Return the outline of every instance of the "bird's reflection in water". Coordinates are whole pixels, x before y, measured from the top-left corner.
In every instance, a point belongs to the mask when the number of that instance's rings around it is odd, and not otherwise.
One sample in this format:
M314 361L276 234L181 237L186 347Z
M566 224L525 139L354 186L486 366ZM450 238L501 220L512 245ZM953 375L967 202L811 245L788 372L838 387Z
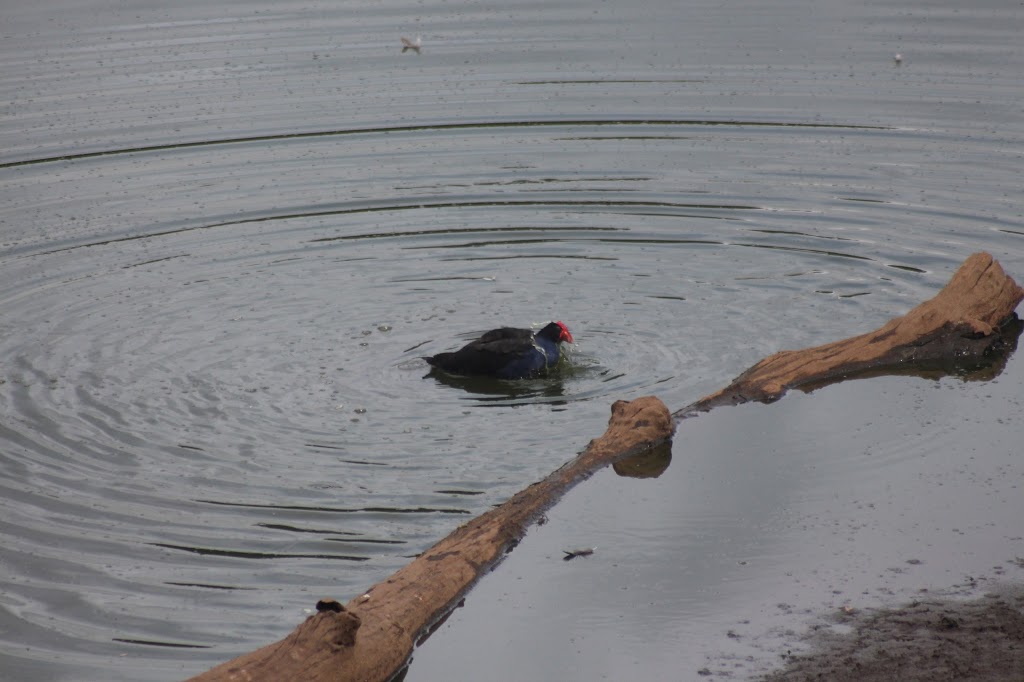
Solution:
M481 376L463 376L455 375L436 369L431 369L427 376L446 386L464 391L485 405L501 405L536 402L543 402L553 404L564 404L566 393L562 373L556 369L534 379L505 380Z

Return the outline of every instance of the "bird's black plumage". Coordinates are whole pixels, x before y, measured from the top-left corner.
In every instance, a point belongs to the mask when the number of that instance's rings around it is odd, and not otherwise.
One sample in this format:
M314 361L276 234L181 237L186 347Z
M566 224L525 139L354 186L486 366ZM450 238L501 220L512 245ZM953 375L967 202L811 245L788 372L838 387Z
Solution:
M490 331L456 351L443 353L423 358L432 366L453 374L492 376L505 379L518 379L531 377L556 364L560 356L560 345L562 341L573 342L573 338L567 327L561 322L552 322L538 331L507 327L498 328Z

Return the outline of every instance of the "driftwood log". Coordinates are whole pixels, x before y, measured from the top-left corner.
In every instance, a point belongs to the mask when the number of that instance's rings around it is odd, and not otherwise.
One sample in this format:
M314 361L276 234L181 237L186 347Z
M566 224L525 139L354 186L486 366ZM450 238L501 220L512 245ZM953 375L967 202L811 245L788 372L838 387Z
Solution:
M415 647L458 603L471 586L521 540L529 526L571 487L600 468L670 440L676 421L716 406L756 400L770 403L791 388L811 388L853 376L894 371L911 364L996 356L1014 347L1021 328L1014 312L1024 292L990 255L981 253L968 258L946 287L935 297L871 333L806 350L781 352L762 360L723 389L671 415L659 398L646 397L614 403L607 431L569 463L492 510L463 525L393 575L345 605L328 598L317 603L317 612L281 641L236 658L193 678L191 682L287 681L386 681L402 671Z
M919 305L902 317L893 319L875 331L824 345L796 351L783 351L763 359L738 377L728 386L675 413L677 418L725 404L737 404L749 401L771 402L780 398L791 388L811 389L848 378L897 372L907 367L928 368L945 364L966 364L996 358L1014 348L1020 332L1020 323L1014 311L1024 296L1024 291L988 253L977 253L966 259L947 285L933 298Z
M611 461L666 441L672 434L672 421L668 410L660 400L651 397L614 403L608 429L603 436L591 442L582 454L541 481L516 494L506 502L462 526L399 571L344 606L333 600L323 600L317 604L318 613L311 616L285 639L221 665L193 679L202 682L251 681L387 681L406 664L416 641L455 607L465 591L523 537L529 525L574 484Z

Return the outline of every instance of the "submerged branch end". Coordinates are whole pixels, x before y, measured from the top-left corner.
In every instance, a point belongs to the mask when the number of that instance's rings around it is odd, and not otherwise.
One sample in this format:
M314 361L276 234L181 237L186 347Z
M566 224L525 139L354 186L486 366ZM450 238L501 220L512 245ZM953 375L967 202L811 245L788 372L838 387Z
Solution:
M1024 291L988 253L976 253L966 259L947 284L935 297L922 303L903 316L890 321L875 331L824 345L795 351L781 351L764 359L740 375L727 387L675 413L677 420L722 405L752 401L771 402L780 398L791 388L818 387L851 377L888 371L906 370L910 366L941 362L964 362L971 359L988 358L1015 345L1019 329L1014 311L1024 298Z

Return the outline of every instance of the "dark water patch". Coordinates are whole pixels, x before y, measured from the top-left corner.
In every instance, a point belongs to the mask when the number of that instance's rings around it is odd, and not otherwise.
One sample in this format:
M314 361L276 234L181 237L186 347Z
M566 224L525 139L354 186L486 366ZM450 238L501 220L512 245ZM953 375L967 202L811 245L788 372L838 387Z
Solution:
M196 499L196 503L220 506L259 509L271 509L285 511L295 511L325 513L352 514L365 513L410 514L470 514L469 510L453 508L429 508L425 507L411 508L389 507L371 507L349 508L318 506L280 505L253 503L232 502L204 499Z
M650 141L673 140L692 140L693 138L689 136L669 135L620 135L612 136L578 136L555 138L560 141Z
M256 525L260 527L276 530L282 530L290 532L318 534L350 535L357 536L362 534L352 532L348 533L331 529L313 529L301 528L291 525L275 523L257 523Z
M231 585L225 585L204 583L188 582L165 581L166 586L167 585L203 589L231 591L243 590L244 591L252 591L258 589L253 587L246 587Z
M428 376L440 385L457 391L475 400L481 405L502 406L553 401L557 404L563 404L567 394L563 372L556 370L540 378L513 381L474 376L461 376L449 374L431 367Z
M341 241L354 241L370 239L388 239L417 238L429 236L458 235L464 234L534 232L554 231L570 233L577 232L586 232L621 231L625 228L599 226L505 226L497 227L453 228L425 230L409 232L397 232L369 233L349 235L342 235L312 239L310 243Z
M126 269L148 265L163 262L180 258L185 258L189 257L189 254L182 254L180 255L170 256L153 259L128 265L122 266L122 269Z
M535 120L476 122L379 127L286 133L207 140L160 145L152 145L55 156L0 163L0 169L49 163L77 161L109 156L132 155L155 152L174 151L219 146L295 140L299 139L362 135L395 135L408 133L465 131L483 129L560 128L570 127L627 126L664 126L794 128L852 130L894 130L887 126L840 123L824 123L695 119L610 119L580 119L547 121Z
M706 81L701 80L683 79L650 79L637 78L633 79L601 79L595 80L577 79L557 80L535 81L521 81L514 83L517 85L567 85L616 84L641 84L664 83L701 83Z
M891 203L884 200L852 197L838 197L839 200L844 201L858 202L871 203L884 204Z
M320 559L361 562L369 561L370 557L361 556L315 553L287 553L261 552L178 545L166 543L148 543L153 546L205 556L233 558L251 560L300 559Z
M650 176L630 176L597 175L583 178L569 176L561 177L547 177L501 181L479 181L472 183L472 187L488 187L495 186L508 187L538 185L544 186L557 185L568 185L597 182L620 183L638 183L652 180Z
M448 257L440 260L445 261L498 261L516 259L547 259L570 260L578 259L592 261L617 261L621 258L614 257L560 254L520 254L513 256L492 256L470 257ZM503 245L544 244L549 240L518 240L507 242L491 242L479 244L477 246L487 245L488 246ZM450 245L450 248L459 248L466 245ZM399 281L418 281L416 280L395 280ZM494 278L482 278L492 280Z
M748 248L772 250L792 251L826 256L832 258L840 258L867 261L873 261L874 259L867 256L838 252L830 250L812 249L804 247L787 246L768 244L755 244L749 243L731 242L729 246L738 246Z
M429 343L433 340L425 340L421 342L404 350L403 353L407 353L417 349L424 345Z
M212 645L204 645L183 643L162 641L138 639L120 638L112 638L112 641L136 645L147 646L185 649L208 649L213 648Z
M623 189L626 183L640 183L649 181L653 178L642 176L620 176L596 175L592 177L553 177L521 178L506 180L479 181L466 183L452 183L421 185L399 185L394 188L398 191L407 192L416 192L429 189L433 192L446 192L451 189L458 189L462 190L483 187L496 187L528 190L553 191L555 187L568 191L583 191L574 190L573 186L582 184L591 185L596 182L621 183L613 185L616 191L635 191ZM535 185L539 187L530 187Z
M821 239L843 241L857 241L857 240L837 235L815 234L791 230L765 229L749 229L750 232L772 235L785 235L810 238L815 239Z
M22 258L50 255L85 248L105 247L130 242L183 235L197 231L203 231L268 222L282 222L368 213L390 213L404 211L493 208L510 207L556 209L562 208L583 209L620 209L624 212L637 207L655 207L669 209L694 209L736 211L751 211L762 210L759 206L701 204L674 202L611 200L550 200L495 200L430 202L418 201L413 203L375 202L373 206L341 207L303 212L294 212L253 215L238 219L150 232L78 244L22 255ZM373 238L377 239L398 238L405 236L401 234L378 234L366 236L343 235L335 237L319 237L308 241L314 243ZM677 215L681 217L701 217L714 218L718 216L692 215L684 212L676 214L670 213L657 215ZM419 233L419 236L447 234L445 229ZM538 228L514 227L510 228L495 228L495 230L530 230ZM616 229L606 227L601 230Z
M396 279L390 280L394 283L427 282L454 281L467 280L494 281L494 277L486 276L480 276L476 277L468 276L453 276L443 277L426 277L418 278Z
M920 274L927 274L927 271L923 269L914 267L913 266L894 264L886 264L887 267Z
M633 217L643 217L655 218L659 217L692 218L702 220L729 221L740 221L745 220L745 218L723 215L713 215L696 213L680 212L666 212L640 211L634 210L632 211L623 211L622 215Z

